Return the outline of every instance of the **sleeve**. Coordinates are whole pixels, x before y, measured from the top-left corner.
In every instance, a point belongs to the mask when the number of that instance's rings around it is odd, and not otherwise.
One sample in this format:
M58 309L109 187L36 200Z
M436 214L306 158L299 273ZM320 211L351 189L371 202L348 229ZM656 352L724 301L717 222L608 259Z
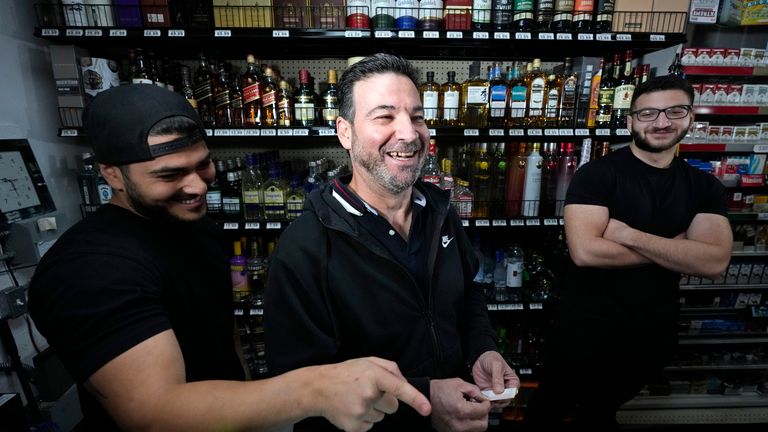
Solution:
M576 171L568 188L566 195L565 205L574 204L594 205L607 207L609 204L609 193L612 182L612 178L606 164L599 159L587 164Z
M709 213L727 216L728 212L728 202L726 189L720 181L710 174L704 174L704 177L704 193L702 199L700 199L695 213Z

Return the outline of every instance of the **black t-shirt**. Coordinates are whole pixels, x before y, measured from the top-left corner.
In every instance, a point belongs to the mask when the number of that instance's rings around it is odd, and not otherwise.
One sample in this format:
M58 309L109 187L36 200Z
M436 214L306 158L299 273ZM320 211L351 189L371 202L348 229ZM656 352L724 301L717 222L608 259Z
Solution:
M686 231L694 217L700 213L727 214L727 201L724 187L716 178L689 165L676 156L669 168L656 168L645 163L633 155L630 148L626 147L589 163L576 172L567 193L566 204L586 204L608 207L610 218L617 219L638 230L663 237L672 238ZM563 301L565 313L575 316L602 319L635 327L650 326L668 330L676 326L679 297L679 274L654 264L632 268L604 269L577 266L572 263L565 281L566 290Z
M77 382L81 384L108 362L139 343L165 330L173 329L185 360L187 381L245 379L234 345L234 321L230 278L224 247L215 223L208 219L190 223L150 220L115 205L106 205L93 215L75 225L63 235L41 260L30 285L29 296L30 313L36 324ZM80 387L81 405L88 430L117 430L95 398Z

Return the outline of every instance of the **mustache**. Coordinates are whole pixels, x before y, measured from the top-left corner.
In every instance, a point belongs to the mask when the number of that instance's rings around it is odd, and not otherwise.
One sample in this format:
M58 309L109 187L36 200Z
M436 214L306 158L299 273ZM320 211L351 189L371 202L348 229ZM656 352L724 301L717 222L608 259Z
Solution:
M191 194L182 193L174 195L173 200L176 201L181 201L197 199L203 195L197 194Z
M668 127L664 128L654 128L650 131L653 133L666 132L672 132L674 131L671 127Z
M408 152L413 151L415 152L421 150L423 147L421 141L414 141L410 142L404 142L398 143L390 146L386 146L381 150L385 153L390 152Z

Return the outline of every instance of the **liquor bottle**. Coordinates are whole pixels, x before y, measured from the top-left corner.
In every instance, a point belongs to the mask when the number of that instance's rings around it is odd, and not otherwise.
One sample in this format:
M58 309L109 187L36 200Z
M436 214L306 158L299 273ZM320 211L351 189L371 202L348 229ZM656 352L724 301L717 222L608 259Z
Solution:
M514 0L512 29L517 32L528 32L534 29L534 0Z
M506 277L505 281L508 291L509 301L517 302L521 300L521 293L523 285L524 261L524 252L519 244L513 244L508 250L506 254Z
M306 68L299 71L299 87L295 93L294 98L295 118L297 126L308 127L315 125L315 117L316 108L315 104L317 96L310 82L309 72Z
M549 31L552 23L554 0L536 0L536 11L535 26L537 30L542 31Z
M596 123L597 110L599 106L599 93L604 66L607 65L605 61L601 59L597 70L591 81L591 85L587 117L587 127L594 127Z
M418 16L419 4L418 0L396 0L394 13L395 17L395 27L398 29L413 29L417 28L418 22Z
M572 29L574 6L574 0L555 0L554 9L554 14L552 28L554 31L561 32L570 32Z
M642 74L640 82L641 84L645 82L649 79L650 75L650 64L643 64L642 67Z
M444 158L441 162L440 183L440 188L444 190L452 191L455 185L455 180L452 173L452 160L448 158Z
M612 31L614 6L615 0L597 0L597 6L595 7L594 30L596 32L608 32Z
M560 109L559 126L572 127L574 122L578 88L578 75L572 71L572 62L571 58L565 58L564 65L564 69L561 96Z
M371 12L373 29L391 29L395 28L395 20L394 16L396 4L396 0L371 0Z
M558 162L557 183L555 198L556 200L555 211L555 215L559 217L563 217L563 212L567 189L576 170L577 166L577 158L574 153L574 144L570 142L561 144L560 154Z
M495 148L491 155L491 168L490 177L493 182L491 196L491 217L498 218L505 218L505 207L504 203L507 171L507 162L506 147L504 142L499 142L495 144Z
M247 260L242 254L242 242L239 240L233 242L233 255L229 261L233 295L233 300L237 302L246 301L250 295L249 275L247 269Z
M509 289L507 288L506 281L507 272L505 258L504 250L497 250L495 254L495 264L493 273L494 293L496 302L504 302L509 301Z
M263 76L264 78L262 89L261 99L262 107L262 126L267 127L274 127L277 123L277 117L276 95L278 88L278 86L274 78L274 70L270 67L265 67Z
M269 179L264 182L262 188L262 194L264 201L265 218L269 220L278 220L286 218L286 197L288 188L284 181L279 176L277 165L272 165L269 169Z
M200 53L198 67L195 74L195 98L197 101L199 115L205 127L214 127L214 110L213 87L214 87L213 76L205 58L204 54Z
M513 19L513 0L492 0L492 4L491 8L492 12L492 28L496 30L509 30L511 27Z
M293 220L298 218L302 214L305 201L305 196L304 189L301 185L297 176L292 176L290 182L290 188L286 197L286 218L289 220Z
M185 65L181 65L181 93L194 109L198 110L197 109L198 104L195 98L194 89L192 85L191 72L189 67Z
M263 209L262 188L263 178L255 163L255 158L253 154L246 154L245 159L246 167L242 182L242 192L244 212L244 216L245 220L257 220L263 218Z
M555 127L559 125L559 114L560 110L561 94L563 83L563 76L560 74L552 73L547 76L547 90L545 96L545 125L548 127Z
M616 83L618 82L618 76L620 72L620 54L615 54L613 59L612 70L613 74L608 72L608 67L604 68L603 75L600 86L597 115L596 116L596 126L601 127L608 127L611 125L613 102L615 94Z
M443 24L443 0L421 0L419 3L419 21L418 28L426 30L436 30L442 28Z
M439 186L441 177L440 168L438 165L436 143L435 139L430 139L428 149L428 154L426 158L425 163L422 169L421 176L422 181L435 184Z
M242 84L241 84L243 96L243 106L245 121L245 126L249 128L253 128L261 126L261 90L262 84L258 65L255 58L252 54L248 54L246 59L247 63L247 68L241 78Z
M322 112L322 125L333 128L336 128L336 120L339 114L338 99L337 74L334 69L329 69L327 73L327 82L328 86L322 93L321 97L323 105Z
M436 126L440 123L439 114L440 85L434 81L434 72L429 70L426 74L426 81L419 85L419 89L424 113L424 119L428 127L432 127Z
M455 71L447 71L447 82L443 83L440 88L439 101L439 109L441 113L441 121L444 126L461 126L460 113L462 86L454 80L456 75Z
M508 102L510 90L506 81L502 78L501 71L501 65L494 62L492 69L489 85L490 91L490 101L489 105L490 109L488 124L492 127L504 127L506 122Z
M521 215L528 217L537 217L539 213L541 186L542 163L543 159L540 153L540 143L533 143L531 151L526 158L525 179L523 190L523 205Z
M634 78L632 72L632 65L633 55L632 50L627 50L625 54L623 72L621 77L616 84L613 103L612 122L612 127L619 128L625 128L627 125L627 116L630 110L630 106L635 87Z
M573 30L580 32L590 32L592 29L592 19L594 8L594 0L575 0L573 15Z
M221 194L223 213L224 217L230 219L239 219L242 215L242 194L241 183L237 176L237 173L233 171L228 171L226 174L226 181L221 190Z
M276 106L277 110L276 115L276 125L279 127L291 127L296 125L294 121L294 115L295 109L290 84L286 81L281 79L278 84L278 89L276 93Z
M86 214L93 212L99 207L99 193L97 183L98 174L93 156L91 152L86 152L81 155L82 161L82 165L77 177L78 186L80 193L84 209Z
M526 86L528 89L528 113L525 121L528 127L540 127L544 126L544 118L545 96L547 92L547 78L541 69L541 60L537 58L533 60L531 73L526 76Z
M544 217L550 217L555 216L557 183L558 165L558 159L556 153L556 147L557 143L550 142L544 144L542 152L541 187L540 214Z
M681 62L680 54L676 52L674 60L667 70L670 75L675 75L681 78L685 79L685 74L684 69Z
M583 166L591 160L592 146L592 140L589 138L585 138L582 142L581 155L577 169Z
M142 49L139 48L135 50L134 68L132 68L133 74L131 78L132 84L154 84L151 72L145 60Z
M247 259L247 268L249 279L249 284L251 292L251 305L258 307L262 307L263 303L265 271L265 265L264 260L259 253L259 244L255 237L251 242L251 248L250 255Z
M221 63L219 67L219 72L214 91L215 109L214 114L215 122L215 126L221 128L232 127L232 116L230 92L230 88L228 80L229 75L224 67L224 63Z
M154 84L155 85L162 88L166 88L166 79L163 75L161 70L157 63L157 59L152 51L148 51L147 54L146 64L147 62L150 74L150 75Z
M475 159L473 174L473 187L475 202L473 215L477 218L485 218L489 217L489 213L491 198L490 159L487 152L487 143L479 143L478 149L478 153Z
M243 104L242 91L240 85L240 79L235 74L231 74L231 79L229 82L230 87L231 111L231 126L235 128L243 128L245 120L244 117Z
M521 205L523 194L523 188L525 180L525 175L527 158L526 143L518 143L517 151L511 159L511 163L507 165L508 169L506 179L507 177L505 192L506 213L508 217L516 217L520 215L522 206Z
M526 81L521 72L521 65L517 65L511 68L511 75L508 80L508 84L510 88L509 108L506 125L509 127L519 127L524 125L527 109L528 93L528 89Z
M470 128L483 128L487 127L488 110L488 96L489 84L488 80L480 76L480 63L477 60L470 65L469 72L469 78L462 83L462 98L463 103L462 110L460 117L464 126Z
M491 28L491 14L492 0L473 0L472 5L472 16L471 20L472 28L478 30L487 30Z
M370 26L370 15L372 14L371 5L371 0L346 0L346 27L353 28L368 29Z
M473 210L474 196L472 192L469 188L469 182L465 180L457 178L456 183L451 198L451 203L454 207L459 217L464 218L470 218L473 214Z
M219 217L223 214L222 199L222 187L226 180L226 172L223 161L218 160L215 162L216 168L216 174L212 182L208 186L206 194L207 213L215 219Z
M456 168L456 177L467 181L471 179L471 173L473 168L473 164L472 160L471 151L469 144L464 144L460 150L458 162Z

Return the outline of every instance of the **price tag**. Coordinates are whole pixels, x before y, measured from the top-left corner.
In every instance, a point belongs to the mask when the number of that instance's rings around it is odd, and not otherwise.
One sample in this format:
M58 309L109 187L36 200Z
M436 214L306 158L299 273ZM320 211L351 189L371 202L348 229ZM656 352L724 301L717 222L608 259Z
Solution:
M377 38L390 38L394 35L393 34L391 31L385 30L377 30L376 32L375 30L374 36Z
M509 40L510 38L510 33L508 32L495 32L494 35L494 39L501 40Z
M293 134L292 130L288 129L278 129L277 132L277 136L292 136Z
M233 136L242 136L246 135L246 130L244 129L234 129L231 131Z
M478 227L486 227L490 226L490 223L488 219L479 219L475 221L475 226Z
M468 227L470 225L468 220L464 219L462 219L462 226L464 227Z
M574 131L576 136L589 136L590 134L589 129L575 129L575 131Z
M757 220L764 221L764 220L768 220L768 213L758 213L757 216Z
M273 30L272 35L273 38L286 38L290 37L290 31L285 29L280 29L282 30Z
M610 136L611 132L611 130L609 129L596 129L595 133L599 136Z
M86 29L85 32L85 36L88 37L101 37L102 35L102 30L100 29Z
M473 39L489 39L489 33L487 32L473 32Z
M632 41L632 35L630 34L617 34L616 36L616 40L619 41Z
M112 37L126 37L127 35L127 30L125 29L110 29L109 36Z
M512 219L509 221L509 225L512 226L524 226L524 220L522 219Z
M362 31L358 30L346 30L345 33L345 37L348 38L361 38L363 35Z
M213 136L213 130L211 129L206 129L204 130L206 135L207 136Z
M531 40L531 33L529 32L516 32L515 35L515 39L518 40Z
M494 219L492 222L492 226L496 227L497 226L507 226L507 220L505 219Z
M256 129L246 129L245 131L245 135L248 136L259 136L260 134L260 130Z
M146 37L159 37L162 35L161 30L157 29L145 29L143 33L145 38Z
M562 218L559 219L559 224L560 226L564 226L564 219Z
M479 130L477 129L464 129L464 136L479 136Z
M293 136L309 136L309 129L302 128L298 128L293 130Z
M542 310L543 308L543 304L541 303L531 303L529 306L531 310Z
M545 32L543 33L539 33L538 35L538 39L541 40L554 40L554 35L553 33Z
M578 40L581 41L590 41L594 40L594 35L591 33L579 33L578 36Z
M260 133L261 133L261 136L276 136L277 134L277 130L275 129L262 129Z
M234 314L237 316L242 316L244 313L243 309L239 309L239 308L234 310Z
M497 311L498 309L498 305L496 304L488 304L487 307L489 311Z
M401 38L415 38L415 32L412 30L402 30L398 32L398 37Z
M318 129L318 135L321 136L332 136L336 135L336 131L337 130L328 128Z
M422 37L426 39L437 39L440 37L438 31L425 31L422 33Z
M572 34L570 33L559 33L556 35L556 39L559 40L568 40L568 41L572 40Z
M183 29L169 29L168 32L168 36L171 37L185 37L185 30Z
M545 129L543 133L547 136L559 136L559 130L557 129Z
M504 130L505 129L489 129L489 135L492 136L503 136L505 135Z
M266 225L266 229L281 229L282 225L281 226L281 222L267 222Z
M41 30L41 35L44 36L59 36L59 30L57 29L45 28Z
M532 370L529 368L520 368L518 372L521 375L532 375Z
M429 129L429 132L430 136L437 136L437 130L435 129Z
M573 129L559 129L559 134L562 136L566 136L573 135L574 133Z
M235 222L225 222L223 226L223 229L228 230L237 230L239 227L239 223Z
M542 129L528 129L528 136L541 136L542 134Z
M250 314L253 315L263 315L264 311L263 312L263 308L251 308L250 310Z
M618 136L628 136L630 135L630 131L627 129L623 129L617 129L615 130L615 134Z
M446 37L449 39L463 39L463 33L461 32L449 31L448 33L447 31Z
M599 41L611 41L612 39L612 34L610 33L600 33L602 34L597 34L597 35L596 39Z
M522 129L510 129L509 131L509 135L512 136L524 136L524 130Z
M544 225L547 226L556 226L558 225L558 221L557 218L545 218L544 221Z
M67 29L66 32L66 36L71 37L76 37L83 36L84 32L82 29Z
M62 137L73 137L78 136L78 131L75 129L62 129L60 135Z
M650 41L657 42L665 42L666 38L665 39L665 35L659 34L651 34L650 37Z
M540 226L540 220L537 218L533 219L526 219L526 226Z
M232 34L231 30L218 30L218 29L214 31L214 37L230 37L233 35Z
M246 222L244 228L247 230L256 230L260 229L260 223L258 222Z
M215 130L214 131L214 136L229 136L231 135L231 131L228 129L217 129Z
M755 145L753 148L753 152L758 153L768 153L768 145L766 144L758 144L760 145Z

